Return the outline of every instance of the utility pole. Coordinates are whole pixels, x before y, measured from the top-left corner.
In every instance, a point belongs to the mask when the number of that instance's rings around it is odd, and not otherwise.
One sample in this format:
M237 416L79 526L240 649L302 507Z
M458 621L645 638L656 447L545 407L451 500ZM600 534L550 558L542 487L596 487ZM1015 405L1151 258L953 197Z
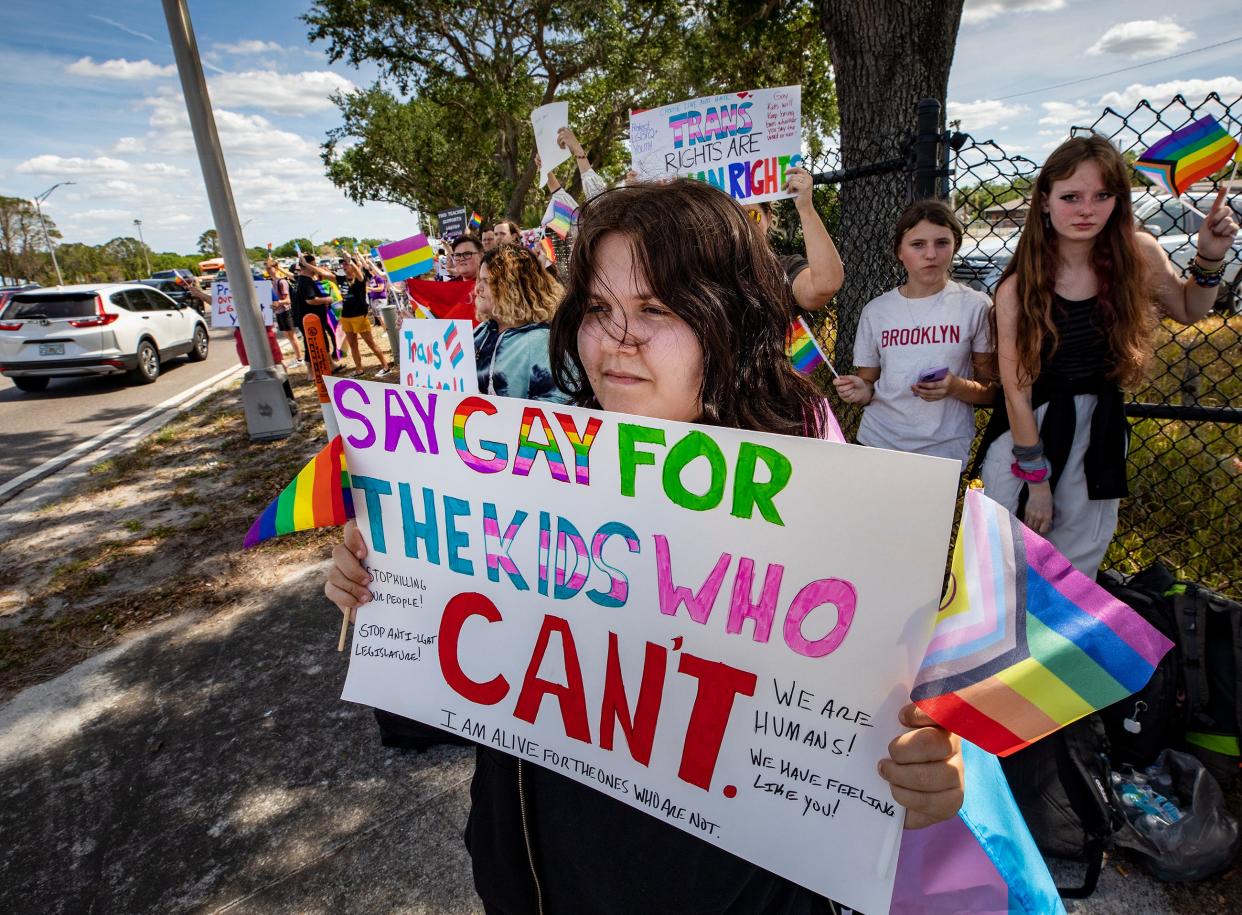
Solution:
M283 367L276 366L270 352L234 202L186 0L162 0L180 80L215 227L218 233L244 349L250 366L240 389L251 441L268 441L288 437L297 427L296 407Z
M142 232L142 220L135 218L132 222L137 228L146 266L148 278L152 273L148 250Z
M45 242L52 259L58 286L64 286L63 279L56 256L54 247L51 242L41 208L41 203L47 199L54 190L61 186L72 185L77 182L67 181L55 184L50 188L33 199Z

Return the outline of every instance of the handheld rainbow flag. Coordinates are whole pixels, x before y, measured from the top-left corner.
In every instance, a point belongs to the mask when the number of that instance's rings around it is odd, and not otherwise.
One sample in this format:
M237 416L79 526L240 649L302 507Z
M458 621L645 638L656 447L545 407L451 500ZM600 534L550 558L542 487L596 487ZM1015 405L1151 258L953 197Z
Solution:
M558 199L554 199L552 205L553 216L546 225L554 231L561 239L566 238L576 219L576 209Z
M555 249L550 239L545 237L540 240L540 249L551 264L557 264L557 257Z
M1206 177L1226 166L1237 153L1239 145L1210 114L1178 130L1151 146L1136 162L1135 169L1171 195L1181 196L1197 181Z
M471 215L468 221L468 226L471 231L476 231L482 226L482 217L476 212L472 211Z
M800 373L809 376L821 365L827 365L834 376L838 376L835 368L825 355L816 338L802 317L798 317L790 328L787 338L786 352L795 369Z
M270 538L293 532L342 525L355 515L348 472L346 468L342 441L339 435L331 440L296 476L254 522L244 540L243 548L248 549Z
M424 274L434 268L434 256L430 243L424 234L420 233L405 239L379 246L377 250L384 270L388 274L390 281L395 282L415 278Z
M948 589L910 698L941 725L1000 757L1009 755L1046 735L1141 689L1172 644L1136 613L1075 569L1052 545L979 490L971 489L967 494L954 552Z

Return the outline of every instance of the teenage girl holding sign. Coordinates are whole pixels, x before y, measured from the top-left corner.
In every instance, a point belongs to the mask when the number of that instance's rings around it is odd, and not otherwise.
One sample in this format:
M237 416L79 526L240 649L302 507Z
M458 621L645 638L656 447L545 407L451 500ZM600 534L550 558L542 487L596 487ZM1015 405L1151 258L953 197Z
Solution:
M867 303L862 313L854 345L855 374L837 377L833 383L844 402L866 405L857 438L860 444L950 458L966 463L975 431L973 406L992 403L995 388L989 380L992 358L988 327L989 297L950 279L949 269L962 240L962 228L950 208L939 200L923 200L910 205L899 218L894 233L894 253L907 272L907 282Z
M782 268L755 227L727 196L703 183L681 180L613 189L583 205L567 293L554 318L550 340L551 365L575 404L641 416L803 436L825 427L819 390L793 370L783 348L793 301ZM831 911L829 902L811 892L576 781L480 745L471 793L472 807L466 838L472 857L476 888L488 913L632 912L803 913ZM910 704L901 711L901 722L911 729L894 740L880 769L896 801L907 808L907 828L923 827L955 816L963 797L962 757L957 741ZM325 594L347 614L369 599L364 540L351 520L325 585ZM808 849L807 854L829 854L831 849Z

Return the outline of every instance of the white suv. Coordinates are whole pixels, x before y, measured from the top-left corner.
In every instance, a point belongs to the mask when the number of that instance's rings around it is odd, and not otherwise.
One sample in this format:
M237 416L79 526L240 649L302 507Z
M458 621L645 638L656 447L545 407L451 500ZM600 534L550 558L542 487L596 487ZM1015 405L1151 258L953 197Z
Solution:
M198 312L143 284L116 284L63 286L15 293L0 314L0 374L11 378L19 389L29 392L43 391L53 377L92 376L129 372L135 382L153 383L160 374L162 361L184 354L193 362L207 358L209 342L207 326Z

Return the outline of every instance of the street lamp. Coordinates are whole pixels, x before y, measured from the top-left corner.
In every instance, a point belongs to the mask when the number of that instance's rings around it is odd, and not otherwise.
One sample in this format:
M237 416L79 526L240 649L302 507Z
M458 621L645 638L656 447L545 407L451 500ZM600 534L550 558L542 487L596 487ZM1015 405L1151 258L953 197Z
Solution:
M46 228L46 224L42 214L40 204L47 199L54 190L61 186L76 184L71 180L55 184L50 188L33 199L45 241L52 259L57 279L57 286L64 285L61 273L51 241Z
M142 248L148 276L151 276L152 272L148 251L143 238L142 227L142 220L135 218L132 223L137 227L140 239L140 244Z

